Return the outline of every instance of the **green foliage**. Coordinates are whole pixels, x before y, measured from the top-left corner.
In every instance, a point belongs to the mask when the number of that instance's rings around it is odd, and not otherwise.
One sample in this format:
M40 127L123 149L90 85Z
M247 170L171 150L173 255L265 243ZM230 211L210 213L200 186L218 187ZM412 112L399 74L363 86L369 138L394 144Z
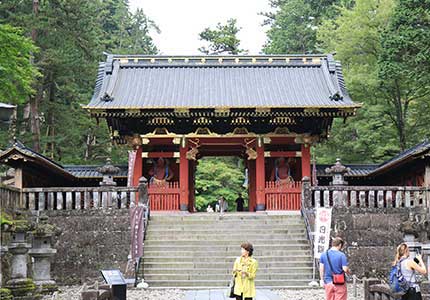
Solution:
M0 101L3 102L16 104L20 104L25 102L29 94L35 93L32 86L33 80L40 75L35 66L31 64L32 54L37 51L37 47L34 46L31 40L23 35L23 31L20 29L7 24L0 24Z
M104 60L103 51L126 54L130 53L155 54L157 50L148 31L152 29L158 30L155 24L147 18L141 9L132 14L128 8L128 0L97 0L93 1L79 0L51 0L39 1L37 16L33 13L31 1L0 1L0 23L5 23L22 28L26 35L32 35L39 50L34 57L34 65L42 75L34 84L39 108L39 118L41 125L39 140L43 154L64 164L100 164L110 155L115 163L122 163L127 160L126 148L111 145L108 128L104 121L98 125L80 106L89 102L92 95L99 61ZM34 134L22 106L18 106L18 138L31 147ZM5 147L8 139L0 140L0 147ZM1 132L0 137L9 136Z
M394 0L357 0L355 6L351 9L344 7L339 7L339 16L335 19L324 20L318 31L318 39L321 47L327 52L336 52L336 59L341 60L347 87L353 100L364 104L356 117L352 118L345 124L340 120L335 121L332 128L329 141L317 146L315 152L319 162L331 163L335 161L336 157L340 157L346 162L362 163L367 162L379 162L389 158L398 152L400 148L396 141L396 133L388 114L384 96L379 87L378 70L378 55L381 50L381 29L386 27L390 19L394 4Z
M408 135L419 132L427 136L430 132L428 123L420 128L409 116L410 110L422 110L421 103L428 106L430 90L430 1L405 0L399 2L389 23L381 38L381 49L378 62L379 70L380 87L386 94L387 103L390 107L390 116L397 128L400 145L403 149L407 147Z
M337 52L336 58L342 62L347 87L354 101L363 103L363 107L359 110L357 117L352 118L345 124L335 120L331 134L332 138L324 144L317 146L315 152L320 161L333 162L336 156L342 158L347 162L380 162L391 157L400 151L419 142L429 136L430 130L428 126L430 110L429 87L429 53L430 49L429 20L429 4L421 1L401 1L397 6L395 0L358 0L353 8L339 7L339 18L324 20L318 31L318 41L325 52Z
M243 186L245 178L244 172L244 168L237 158L204 158L199 160L199 163L197 167L195 188L196 192L196 207L198 211L206 211L207 205L210 204L214 207L220 196L222 196L229 202L229 211L236 211L236 205L235 201L238 197L238 193L242 193L242 196L246 201L247 197L247 191Z
M237 37L237 33L242 29L237 27L237 19L229 19L225 25L218 23L215 29L205 28L199 35L200 40L205 41L209 43L208 48L204 47L199 48L198 50L203 53L208 54L242 54L247 51L240 49L240 41Z
M290 0L284 2L280 5L279 10L276 14L269 16L273 19L266 20L271 26L267 33L268 41L262 50L268 54L299 53L314 52L316 44L316 21L310 5L303 0Z
M337 5L343 4L347 8L353 5L353 0L348 0L270 0L270 5L276 12L266 12L261 14L267 17L263 25L271 25L267 33L268 40L263 48L263 52L269 54L298 53L311 53L320 52L317 43L317 31L323 19L333 19L337 14Z

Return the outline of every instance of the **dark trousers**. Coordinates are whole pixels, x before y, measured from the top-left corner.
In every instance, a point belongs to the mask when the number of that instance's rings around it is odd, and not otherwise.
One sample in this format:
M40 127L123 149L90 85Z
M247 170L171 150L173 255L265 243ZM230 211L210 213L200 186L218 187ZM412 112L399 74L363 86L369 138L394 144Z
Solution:
M410 288L406 294L402 296L402 300L422 300L421 292L416 292L415 288Z
M240 296L236 295L236 300L254 300L251 298L243 298L243 294Z

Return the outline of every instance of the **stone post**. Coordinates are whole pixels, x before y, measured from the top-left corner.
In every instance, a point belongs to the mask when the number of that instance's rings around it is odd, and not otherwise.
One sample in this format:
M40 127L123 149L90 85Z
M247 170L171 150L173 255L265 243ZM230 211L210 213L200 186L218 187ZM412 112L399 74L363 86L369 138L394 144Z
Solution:
M344 178L345 174L351 171L350 168L348 168L341 164L340 160L338 157L335 164L331 167L325 169L325 172L332 175L332 182L330 182L330 185L337 186L344 186L349 184L344 180ZM347 192L345 191L333 191L333 206L343 207L347 206Z
M100 183L99 182L100 186L107 187L107 191L103 192L102 193L102 206L103 208L112 207L112 191L109 190L109 187L113 187L117 185L115 181L113 180L113 176L118 173L120 169L112 165L110 157L109 159L108 157L106 163L104 166L97 168L97 171L103 175L103 179Z
M27 264L28 252L31 247L31 245L26 242L26 235L30 228L30 225L26 219L18 212L17 217L14 221L15 227L12 231L12 240L9 246L9 251L12 255L11 264L11 279L6 284L6 288L10 289L15 300L27 300L34 299L33 293L35 289L35 285L31 279L27 278Z
M304 207L305 208L312 208L312 194L310 189L311 187L310 177L306 176L302 178L302 204Z
M51 258L56 254L56 249L52 249L52 239L56 230L56 226L47 223L48 217L46 216L41 216L40 221L33 232L33 239L32 248L29 253L34 258L33 269L33 278L34 282L42 294L50 294L58 289L55 281L51 277Z

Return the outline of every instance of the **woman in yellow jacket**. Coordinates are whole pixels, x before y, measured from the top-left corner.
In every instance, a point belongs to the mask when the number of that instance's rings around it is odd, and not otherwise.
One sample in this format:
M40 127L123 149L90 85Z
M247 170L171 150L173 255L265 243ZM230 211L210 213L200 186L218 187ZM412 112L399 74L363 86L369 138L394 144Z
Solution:
M253 248L252 244L248 243L243 243L241 246L241 256L236 259L234 263L233 271L233 275L235 278L234 294L235 294L237 300L252 300L256 295L255 283L254 281L258 267L258 263L257 260L251 257L253 253Z

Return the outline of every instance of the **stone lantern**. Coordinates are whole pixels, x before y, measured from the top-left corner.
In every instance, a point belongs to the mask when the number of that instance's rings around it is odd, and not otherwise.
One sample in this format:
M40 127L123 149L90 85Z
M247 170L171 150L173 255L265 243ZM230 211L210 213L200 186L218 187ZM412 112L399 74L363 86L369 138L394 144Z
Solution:
M348 184L344 179L345 174L351 171L351 169L342 165L339 158L337 158L335 163L332 167L328 168L325 169L325 172L332 175L332 181L329 185L348 185Z
M31 229L29 222L22 216L20 212L16 212L17 217L14 221L14 227L12 230L12 239L8 251L12 254L11 265L11 279L6 284L6 288L10 289L15 299L20 299L24 300L29 299L34 299L33 294L35 286L32 280L27 277L27 255L31 245L26 240L27 232Z
M113 180L113 176L119 173L120 169L119 168L112 165L111 160L110 158L107 158L106 163L104 166L97 168L97 171L103 175L103 179L100 183L99 182L100 186L115 186L117 185L115 181Z
M114 175L119 173L120 169L119 168L112 165L111 160L112 159L108 158L105 165L101 167L97 168L97 171L103 175L103 180L99 184L103 187L107 187L107 188L116 186L117 184L113 179ZM108 189L104 192L102 194L102 204L103 208L110 207L112 206L112 191Z
M56 249L52 249L52 242L54 234L57 232L57 228L47 222L48 218L47 216L41 216L40 221L36 226L33 232L33 239L32 248L29 253L34 258L33 269L33 279L40 292L44 294L51 293L58 289L55 281L51 277L51 258L56 254Z

